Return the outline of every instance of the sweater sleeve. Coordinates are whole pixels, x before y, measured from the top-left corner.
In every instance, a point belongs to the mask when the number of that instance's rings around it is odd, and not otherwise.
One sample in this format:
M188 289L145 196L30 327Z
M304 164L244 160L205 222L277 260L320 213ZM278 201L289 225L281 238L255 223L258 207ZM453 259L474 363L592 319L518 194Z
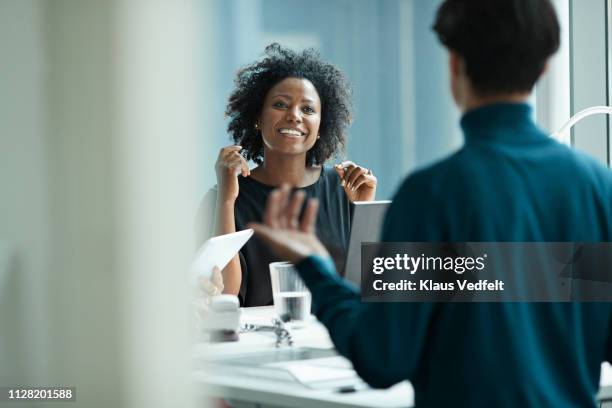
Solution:
M612 319L610 319L609 324L607 336L604 353L605 353L604 360L611 364L612 364Z
M314 256L307 258L296 266L312 293L313 299L313 312L329 331L332 340L339 353L351 360L357 373L373 387L386 388L402 380L414 378L422 358L433 319L435 303L418 303L362 302L359 291L337 275L332 260ZM421 181L422 177L409 177L396 195L385 218L381 242L419 242L442 239L443 232L439 227L440 216L429 201L430 191Z
M392 303L362 303L359 292L353 287L342 280L336 273L331 259L312 256L295 265L313 295L313 312L329 331L332 340L339 353L351 360L356 371L367 383L376 388L387 388L400 381L412 378L416 371L425 343L429 319L432 309L430 304Z

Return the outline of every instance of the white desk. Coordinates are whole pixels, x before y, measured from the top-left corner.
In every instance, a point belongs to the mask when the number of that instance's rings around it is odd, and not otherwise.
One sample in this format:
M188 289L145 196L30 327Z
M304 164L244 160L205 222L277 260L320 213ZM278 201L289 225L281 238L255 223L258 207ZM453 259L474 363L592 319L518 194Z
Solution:
M207 372L194 373L195 382L204 385L204 395L230 400L232 405L238 407L256 406L273 407L288 407L299 408L306 407L337 408L360 407L403 408L412 406L414 399L413 389L408 381L399 384L387 390L374 390L370 389L344 394L329 390L314 390L295 382L279 381L250 377ZM196 360L205 360L208 356L221 357L231 357L241 354L275 349L275 334L268 332L241 333L239 342L198 345L194 351ZM291 330L295 347L331 348L332 344L326 329L315 319L307 328ZM244 308L241 321L251 323L270 324L271 318L274 314L273 307Z
M201 389L204 396L226 399L235 407L285 407L300 408L305 407L338 408L359 407L406 408L414 405L414 393L411 385L407 380L387 390L375 390L369 389L346 394L342 394L332 390L314 390L296 382L278 381L241 375L230 375L203 370L195 372L193 377L198 385L202 385ZM268 332L241 333L239 342L212 344L202 344L195 347L194 354L195 360L201 362L212 356L218 358L231 357L250 352L258 352L275 349L275 334ZM306 328L293 330L294 347L306 347L328 348L332 347L327 331L319 322L315 321ZM250 323L269 324L273 313L273 307L244 308L241 320ZM600 398L612 398L612 369L608 363L602 366Z

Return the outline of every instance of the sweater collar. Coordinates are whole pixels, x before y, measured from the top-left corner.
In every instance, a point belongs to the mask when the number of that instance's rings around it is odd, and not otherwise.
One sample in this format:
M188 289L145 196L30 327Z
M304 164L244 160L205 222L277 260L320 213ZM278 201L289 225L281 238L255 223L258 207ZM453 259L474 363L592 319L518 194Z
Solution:
M532 108L528 105L524 103L496 103L471 110L465 113L461 119L461 124L467 143L474 142L487 142L520 143L540 140L545 137L544 133L539 130L532 119Z

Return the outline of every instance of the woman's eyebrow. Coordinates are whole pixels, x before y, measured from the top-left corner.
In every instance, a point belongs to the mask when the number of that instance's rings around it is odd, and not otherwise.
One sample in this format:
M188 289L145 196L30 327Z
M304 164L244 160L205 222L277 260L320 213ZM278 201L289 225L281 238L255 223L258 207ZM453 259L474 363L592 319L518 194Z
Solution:
M293 98L291 95L287 94L276 94L272 96L272 98L279 97L283 97L287 99L292 100ZM303 97L305 98L302 98L302 102L314 103L316 102L312 99L307 97Z
M293 99L291 95L285 94L276 94L272 96L273 98L278 97L283 97L287 99L291 100Z

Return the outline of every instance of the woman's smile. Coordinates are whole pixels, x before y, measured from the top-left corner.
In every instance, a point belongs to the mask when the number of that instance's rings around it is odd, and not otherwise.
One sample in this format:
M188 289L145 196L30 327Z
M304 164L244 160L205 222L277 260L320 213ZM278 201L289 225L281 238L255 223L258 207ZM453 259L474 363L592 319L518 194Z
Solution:
M284 136L291 138L301 138L307 136L307 133L295 128L283 127L278 130L278 134L279 133Z

